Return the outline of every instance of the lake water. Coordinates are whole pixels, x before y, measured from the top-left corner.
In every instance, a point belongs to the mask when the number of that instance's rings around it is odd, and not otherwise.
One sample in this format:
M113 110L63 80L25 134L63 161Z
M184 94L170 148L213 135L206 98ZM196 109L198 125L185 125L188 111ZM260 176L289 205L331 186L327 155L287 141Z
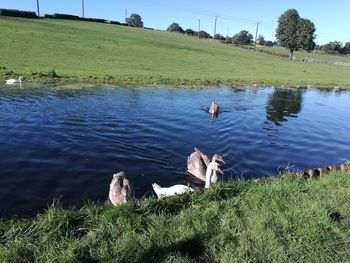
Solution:
M112 174L125 169L138 197L152 194L151 183L156 182L164 187L179 183L186 184L191 180L185 173L187 156L197 147L210 156L215 153L221 154L227 163L221 166L225 173L223 179L273 176L287 167L295 171L338 163L350 159L350 94L349 90L291 89L277 89L273 87L254 87L235 88L229 87L197 88L193 89L160 87L128 88L100 87L96 88L23 87L0 87L0 218L16 215L34 215L59 198L62 206L81 205L84 200L103 201L107 199ZM212 120L207 112L211 100L216 100L220 106L218 118Z

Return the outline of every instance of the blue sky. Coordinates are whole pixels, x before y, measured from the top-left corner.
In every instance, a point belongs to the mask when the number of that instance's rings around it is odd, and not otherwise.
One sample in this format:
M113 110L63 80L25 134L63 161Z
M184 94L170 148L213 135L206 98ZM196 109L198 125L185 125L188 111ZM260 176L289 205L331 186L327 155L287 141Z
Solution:
M286 10L290 8L297 9L301 17L309 19L316 25L316 44L324 44L336 40L343 42L350 42L350 0L319 1L311 0L273 0L269 1L257 0L244 1L232 0L203 0L199 1L189 0L149 0L145 1L139 0L85 0L85 16L111 20L124 21L126 9L128 14L137 13L141 15L145 26L161 29L165 29L173 22L177 22L184 28L198 29L198 19L201 19L201 29L213 35L214 29L214 17L218 15L217 26L217 32L225 36L235 34L242 30L247 30L255 36L256 22L260 22L259 29L259 34L263 34L267 40L274 40L278 17ZM81 0L39 0L41 14L65 13L76 15L81 15ZM9 8L36 11L36 0L0 0L0 8Z

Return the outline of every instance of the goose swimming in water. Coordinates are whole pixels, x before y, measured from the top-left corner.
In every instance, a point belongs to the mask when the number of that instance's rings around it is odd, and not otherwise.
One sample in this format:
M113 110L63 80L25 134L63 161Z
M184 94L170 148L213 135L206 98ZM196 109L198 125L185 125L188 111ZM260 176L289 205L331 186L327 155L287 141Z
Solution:
M203 182L205 182L206 178L207 166L208 166L210 162L214 162L219 161L223 163L225 163L222 156L215 154L213 155L212 160L209 159L207 155L203 154L199 149L195 147L195 151L187 158L187 172ZM211 182L214 183L218 180L217 176L213 176ZM218 171L222 174L224 173L219 169Z
M18 84L22 83L23 76L21 76L17 79L12 79L6 80L6 84Z
M124 171L122 171L115 174L114 173L113 178L110 184L109 197L109 201L115 206L125 203L128 201L132 200L134 197L134 192L132 188L131 184L127 178L126 179L126 175Z
M183 185L176 185L169 187L162 187L155 183L153 183L152 186L154 191L159 199L170 196L182 194L192 192L195 190L191 188L191 187Z
M213 101L210 106L209 109L209 113L213 115L218 114L219 107L217 103Z

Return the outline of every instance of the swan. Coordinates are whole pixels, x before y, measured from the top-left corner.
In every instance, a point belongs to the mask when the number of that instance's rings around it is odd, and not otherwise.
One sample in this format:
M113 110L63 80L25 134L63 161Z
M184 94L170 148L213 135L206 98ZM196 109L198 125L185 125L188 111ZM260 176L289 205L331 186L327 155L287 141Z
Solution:
M212 160L209 159L207 155L203 154L199 149L195 147L194 150L195 150L187 159L187 173L191 174L192 175L202 181L205 182L206 178L206 173L208 164L212 161L213 162L219 161L223 163L225 163L222 156L215 154L213 155ZM219 173L223 174L223 173L220 169Z
M210 187L211 183L215 183L219 180L218 179L216 172L219 171L219 172L221 171L218 163L214 161L213 161L208 164L206 174L205 187L206 189Z
M15 84L22 83L23 76L21 76L17 79L12 79L6 80L6 84Z
M219 109L219 107L217 103L213 101L210 106L209 109L209 113L215 115L213 114L217 114Z
M133 199L134 197L134 192L132 188L131 184L127 178L126 177L124 170L113 175L113 178L110 184L109 197L109 201L115 206L119 205L117 204L122 204Z
M159 199L170 196L192 192L195 190L191 188L191 187L183 185L176 185L169 187L162 187L155 183L153 183L152 186L154 191Z

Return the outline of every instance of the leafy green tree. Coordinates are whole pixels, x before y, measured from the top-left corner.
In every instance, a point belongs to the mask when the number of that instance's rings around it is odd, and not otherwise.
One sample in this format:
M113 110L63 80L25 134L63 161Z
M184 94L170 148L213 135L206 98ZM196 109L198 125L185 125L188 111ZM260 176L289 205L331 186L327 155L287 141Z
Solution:
M272 46L275 44L271 41L265 41L265 46Z
M316 45L314 41L315 37L315 33L316 29L314 23L307 19L302 18L301 19L296 9L289 9L280 16L278 20L278 26L276 30L276 37L278 40L280 45L289 49L290 53L289 58L292 59L294 51L301 49L308 51L310 51L314 49Z
M259 35L257 40L257 44L262 45L266 44L265 43L265 40L263 35Z
M205 31L199 31L199 35L198 33L199 37L199 38L203 38L207 39L208 38L212 38L212 36L208 33Z
M342 50L342 54L350 54L350 42L346 42Z
M316 45L314 41L315 37L315 33L316 29L314 24L310 20L301 18L299 21L298 32L299 43L301 48L309 52L312 50L314 50Z
M196 34L196 32L194 30L190 29L186 29L185 32L185 34L190 35L192 36Z
M226 38L220 34L219 35L218 33L214 35L214 39L219 40L226 40Z
M276 38L279 40L279 44L284 47L288 48L290 51L290 59L294 58L293 57L293 52L298 50L299 48L300 39L299 39L298 35L299 29L298 31L300 17L298 13L295 9L289 9L280 16L278 20L278 26L276 30Z
M253 41L253 35L248 32L249 31L243 30L237 34L232 37L232 41L234 44L247 45L252 43Z
M343 48L342 43L339 41L335 41L331 42L328 42L330 43L321 46L320 49L325 52L330 54L334 54L341 53Z
M143 27L144 25L142 21L142 19L140 15L136 14L131 14L130 17L125 19L125 22L130 26L139 27Z
M172 23L167 29L167 31L172 32L184 33L184 31L181 26L177 23Z

